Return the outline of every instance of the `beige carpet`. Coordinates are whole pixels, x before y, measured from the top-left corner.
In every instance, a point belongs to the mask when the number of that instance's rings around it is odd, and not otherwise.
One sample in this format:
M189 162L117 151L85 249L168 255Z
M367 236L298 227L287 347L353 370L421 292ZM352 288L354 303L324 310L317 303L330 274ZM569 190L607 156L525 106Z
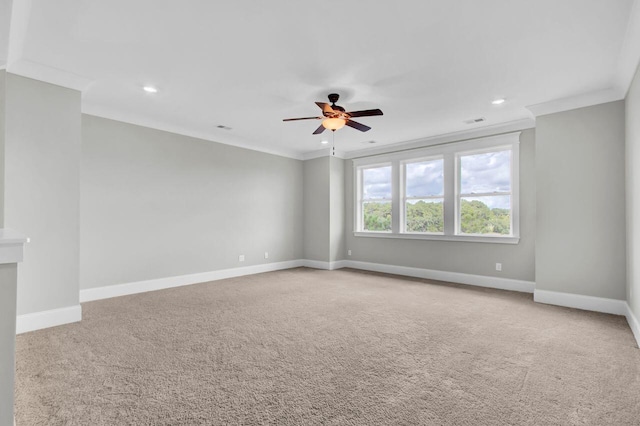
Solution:
M299 268L83 304L83 322L17 336L17 425L213 425L221 424L334 425L640 425L640 353L624 318L532 303L531 295L344 270L330 272Z

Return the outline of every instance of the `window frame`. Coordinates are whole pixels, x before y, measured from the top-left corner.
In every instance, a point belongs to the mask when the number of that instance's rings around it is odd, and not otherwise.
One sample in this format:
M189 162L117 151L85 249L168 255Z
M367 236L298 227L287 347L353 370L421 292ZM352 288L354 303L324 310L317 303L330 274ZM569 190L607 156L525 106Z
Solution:
M520 132L512 133L426 147L391 153L353 159L354 198L355 202L353 235L357 237L390 238L474 242L512 244L518 244L520 239L519 194L520 190L519 179L519 146ZM472 234L463 234L459 232L460 169L459 156L475 153L501 151L507 149L511 150L511 236ZM444 190L443 202L444 218L444 233L426 233L402 232L405 227L404 221L405 209L403 204L405 199L405 164L437 158L443 158ZM392 195L392 222L391 231L362 231L362 170L369 168L391 165Z

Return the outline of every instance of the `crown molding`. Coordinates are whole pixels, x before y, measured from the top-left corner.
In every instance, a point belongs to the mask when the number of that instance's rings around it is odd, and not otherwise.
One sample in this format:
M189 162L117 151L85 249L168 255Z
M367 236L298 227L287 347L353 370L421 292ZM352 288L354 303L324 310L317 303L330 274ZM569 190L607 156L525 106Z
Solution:
M286 150L277 150L259 147L239 140L232 140L219 134L215 134L206 132L194 131L181 126L129 113L119 110L112 109L102 106L87 103L83 101L81 108L82 113L85 114L122 122L194 138L264 153L299 160L304 160L303 155L297 152Z
M640 63L640 0L635 0L631 10L624 40L620 51L615 78L616 88L625 97L630 87L636 72Z
M23 59L9 63L7 70L10 73L37 80L56 85L82 92L92 84L93 80L89 78L35 62Z
M615 88L591 92L569 97L561 98L538 104L527 106L527 107L536 117L591 106L620 100L624 99L625 94L622 90Z
M455 142L506 133L525 130L535 127L535 121L532 117L519 120L476 128L469 130L460 131L438 135L430 137L365 149L346 152L344 158L351 159L414 149L447 143Z

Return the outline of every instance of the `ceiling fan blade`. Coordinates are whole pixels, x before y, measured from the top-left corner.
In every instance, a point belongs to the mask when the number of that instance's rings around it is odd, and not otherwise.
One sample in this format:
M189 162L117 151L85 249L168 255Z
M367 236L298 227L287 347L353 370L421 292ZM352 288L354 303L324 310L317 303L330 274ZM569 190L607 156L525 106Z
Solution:
M322 119L322 117L305 117L303 118L295 118L283 119L283 121L296 121L301 120L318 119Z
M313 132L314 136L316 134L321 134L323 131L324 133L325 127L322 125L321 125Z
M383 112L379 109L372 109L368 110L364 110L360 111L348 112L349 116L354 117L376 116L383 115Z
M360 123L351 120L347 120L346 123L346 125L358 130L365 132L371 129L371 127L369 127Z
M323 113L333 113L334 111L332 107L328 103L316 102L315 102L323 111Z

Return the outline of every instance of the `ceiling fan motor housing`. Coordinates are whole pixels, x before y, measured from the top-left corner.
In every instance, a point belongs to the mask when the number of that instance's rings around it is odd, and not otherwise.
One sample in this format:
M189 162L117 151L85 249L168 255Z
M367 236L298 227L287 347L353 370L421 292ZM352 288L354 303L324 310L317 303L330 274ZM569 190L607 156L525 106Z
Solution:
M339 98L339 94L333 93L328 95L328 99L332 104L331 106L334 111L346 112L344 108L340 106L335 104L335 102L337 102ZM328 116L334 116L332 117L342 116L341 114L335 115L337 114L328 114L326 113L323 115ZM349 117L344 117L347 118Z

